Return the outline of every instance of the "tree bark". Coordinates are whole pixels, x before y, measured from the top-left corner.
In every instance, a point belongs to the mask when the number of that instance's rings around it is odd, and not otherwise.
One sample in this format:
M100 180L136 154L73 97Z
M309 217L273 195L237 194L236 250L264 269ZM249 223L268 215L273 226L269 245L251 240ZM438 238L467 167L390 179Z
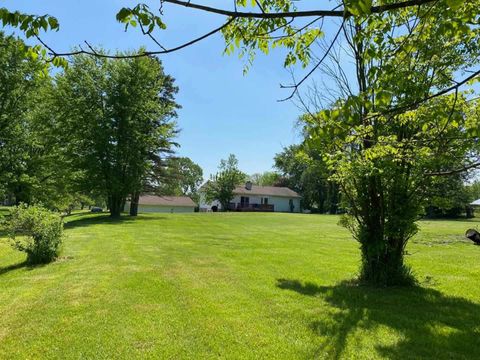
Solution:
M110 216L113 217L120 217L122 210L123 198L121 195L115 194L116 195L111 195L109 198L109 204Z
M130 211L130 216L136 216L138 215L138 211L139 199L140 194L139 192L135 192L131 194Z

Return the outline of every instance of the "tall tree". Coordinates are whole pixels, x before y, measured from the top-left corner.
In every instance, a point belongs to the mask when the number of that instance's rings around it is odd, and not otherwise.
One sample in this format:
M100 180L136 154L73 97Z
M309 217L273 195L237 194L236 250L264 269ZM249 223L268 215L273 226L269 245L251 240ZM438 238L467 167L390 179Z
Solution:
M68 160L63 150L65 145L57 138L56 134L59 124L64 119L60 119L51 111L54 107L53 94L53 85L51 77L45 77L34 93L30 95L30 107L28 115L28 120L22 130L25 141L23 166L19 178L21 180L15 189L22 191L21 201L28 203L41 203L51 209L63 210L72 206L76 198L81 195L76 192L74 185L74 180L78 174L78 169L70 169Z
M136 58L117 61L79 56L74 58L71 65L57 79L57 109L66 120L62 128L63 138L67 146L67 153L76 168L82 169L83 173L80 184L84 191L97 191L103 194L107 200L108 207L112 216L119 216L128 195L135 199L142 190L149 170L161 152L169 150L176 125L175 121L177 105L174 100L177 89L172 78L164 73L161 63L157 58Z
M230 201L233 199L235 187L245 181L247 175L238 169L238 161L234 154L230 154L227 160L221 160L218 170L219 170L214 176L213 174L205 186L205 195L207 201L218 201L221 205L223 211L228 210Z
M198 204L199 198L198 190L203 181L203 171L200 166L187 157L178 157L173 156L160 160L152 169L151 174L143 192L155 193L159 195L180 196L188 196Z
M38 99L36 95L43 83L48 82L48 74L43 72L43 67L39 61L29 58L25 60L24 53L25 45L23 41L11 36L7 36L0 32L0 196L12 195L15 202L31 202L31 184L33 180L26 173L26 168L32 164L31 159L34 134L31 123L32 112Z
M262 173L257 173L253 174L248 177L251 182L256 185L265 186L276 186L280 181L281 183L281 176L278 172L270 171L266 171Z
M298 192L302 197L302 207L322 213L337 213L340 197L338 185L334 182L330 180L331 172L322 157L322 153L314 149L310 149L306 146L298 145L293 145L284 148L282 152L275 155L275 166L282 174L287 186Z
M190 158L186 157L180 157L178 158L173 158L171 162L171 170L173 179L175 179L175 184L178 189L178 192L182 195L190 196L197 204L199 200L198 190L203 181L203 171L201 167L197 164L193 162Z

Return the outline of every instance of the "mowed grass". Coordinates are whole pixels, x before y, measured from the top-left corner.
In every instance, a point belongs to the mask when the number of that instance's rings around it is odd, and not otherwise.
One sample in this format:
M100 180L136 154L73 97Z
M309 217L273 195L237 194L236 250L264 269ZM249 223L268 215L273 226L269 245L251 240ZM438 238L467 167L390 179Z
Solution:
M360 258L358 247L346 230L336 225L338 217L294 214L210 213L206 214L153 214L113 221L104 215L74 215L68 218L65 243L61 259L49 265L31 268L24 265L24 255L10 249L4 242L0 245L0 359L133 359L137 358L182 359L230 358L235 359L362 359L383 358L406 359L480 359L480 248L462 238L466 229L478 225L476 221L422 221L420 233L410 243L407 258L422 285L415 288L378 289L354 286L346 282L357 273Z

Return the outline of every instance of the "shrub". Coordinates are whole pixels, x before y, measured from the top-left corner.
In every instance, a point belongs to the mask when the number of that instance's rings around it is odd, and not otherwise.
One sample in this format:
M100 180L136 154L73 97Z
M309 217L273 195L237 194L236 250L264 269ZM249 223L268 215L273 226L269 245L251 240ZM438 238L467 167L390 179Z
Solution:
M12 209L10 218L7 222L7 231L12 241L11 243L14 248L27 254L27 262L33 264L48 263L55 259L58 255L63 238L63 222L61 216L57 213L48 210L41 206L29 206L22 204Z

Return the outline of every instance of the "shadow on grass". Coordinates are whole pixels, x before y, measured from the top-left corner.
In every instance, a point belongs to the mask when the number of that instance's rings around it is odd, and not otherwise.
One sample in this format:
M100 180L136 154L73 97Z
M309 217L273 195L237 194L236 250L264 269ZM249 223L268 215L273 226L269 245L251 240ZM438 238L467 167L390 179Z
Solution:
M0 267L0 276L12 271L20 269L25 268L28 270L34 270L34 269L43 267L47 264L31 264L26 261L10 265L4 267Z
M374 331L379 327L388 327L390 332L395 333L398 340L390 345L376 343L376 348L380 356L393 359L429 358L444 359L463 359L478 358L480 351L480 305L462 298L446 296L437 290L419 287L382 289L357 286L347 283L341 283L335 286L319 286L313 283L302 283L297 280L279 279L277 283L278 288L294 291L302 295L319 297L333 307L319 319L312 319L311 328L315 333L320 334L328 339L316 352L315 357L323 357L336 359L341 358L349 335L361 330L364 337L380 334ZM375 342L375 338L365 338L367 342Z
M78 214L74 214L64 217L65 223L64 227L67 229L78 227L83 227L102 224L103 225L114 225L127 224L132 223L136 221L157 220L165 220L168 218L161 216L149 216L139 215L135 217L126 215L119 218L113 218L107 213L97 214L82 213Z
M13 271L19 269L24 268L28 266L28 264L26 261L11 265L4 267L0 267L0 275L2 275L11 271Z

